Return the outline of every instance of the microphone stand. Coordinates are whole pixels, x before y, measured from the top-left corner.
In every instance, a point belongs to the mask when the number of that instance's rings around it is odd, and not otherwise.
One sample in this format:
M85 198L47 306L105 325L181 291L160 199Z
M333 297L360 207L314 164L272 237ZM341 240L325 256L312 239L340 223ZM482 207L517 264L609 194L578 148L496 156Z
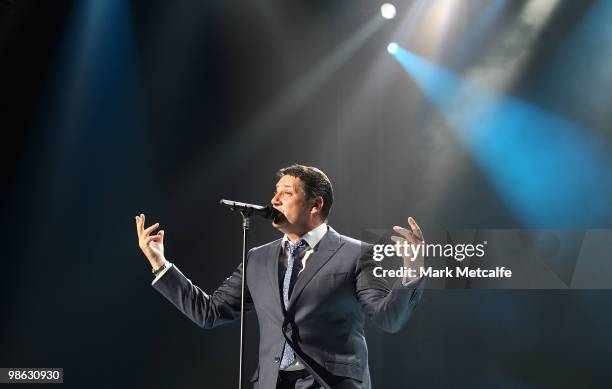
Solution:
M240 320L240 350L239 355L240 359L239 366L239 377L238 388L243 389L243 376L244 354L244 339L245 325L244 321L245 309L245 291L247 266L246 262L248 242L248 231L250 227L250 216L254 214L268 218L273 218L277 211L270 205L266 206L262 206L239 202L222 199L220 204L230 208L233 211L240 211L242 218L243 240L242 266L241 277L241 297Z
M253 212L252 209L245 208L240 211L242 218L243 242L242 264L241 279L241 297L240 320L240 347L239 356L240 360L239 365L239 377L238 388L243 389L243 376L244 354L244 343L243 345L245 328L244 318L245 312L245 295L246 273L246 263L248 239L248 233L250 226L250 216Z

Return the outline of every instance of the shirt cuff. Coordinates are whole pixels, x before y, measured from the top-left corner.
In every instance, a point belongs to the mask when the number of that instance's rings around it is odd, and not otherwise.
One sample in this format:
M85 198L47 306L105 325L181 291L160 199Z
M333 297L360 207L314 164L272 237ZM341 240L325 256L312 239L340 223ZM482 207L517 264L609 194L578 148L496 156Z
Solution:
M166 266L154 279L151 284L152 285L153 285L170 269L173 265L170 261L166 260L166 263L165 261Z

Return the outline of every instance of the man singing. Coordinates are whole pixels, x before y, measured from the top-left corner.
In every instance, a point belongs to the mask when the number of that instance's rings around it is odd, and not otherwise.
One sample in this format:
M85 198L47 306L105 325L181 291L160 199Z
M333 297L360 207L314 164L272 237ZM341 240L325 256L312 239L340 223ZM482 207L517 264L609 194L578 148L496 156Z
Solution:
M379 264L372 259L372 245L339 234L326 223L333 201L332 184L320 169L296 164L279 170L275 193L270 203L279 212L271 224L284 234L282 238L250 250L247 259L245 302L247 312L256 309L260 329L259 366L252 379L256 389L358 388L370 389L367 346L364 334L364 320L366 316L385 331L396 332L406 323L423 293L423 278L404 278L391 288L385 279L374 277L373 270ZM165 259L163 245L164 231L151 235L159 226L158 222L145 229L145 215L135 217L139 245L151 264L155 276L153 286L196 324L207 329L236 320L240 315L242 265L210 295L196 286L174 265ZM401 235L395 240L405 240L412 244L423 244L423 235L415 221L409 217L410 230L397 226L393 229ZM404 258L405 266L414 268L422 264L423 258Z

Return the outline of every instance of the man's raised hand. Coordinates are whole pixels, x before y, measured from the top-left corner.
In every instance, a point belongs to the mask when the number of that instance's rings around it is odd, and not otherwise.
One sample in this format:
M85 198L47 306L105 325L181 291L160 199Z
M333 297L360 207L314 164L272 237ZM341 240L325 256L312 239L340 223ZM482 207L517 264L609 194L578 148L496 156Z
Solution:
M144 227L145 221L145 214L141 214L135 217L137 234L140 248L149 261L153 269L155 270L162 266L165 263L163 241L164 235L164 230L161 230L155 234L151 235L159 226L159 222L154 224L145 229Z
M416 247L424 244L424 237L422 232L415 220L411 217L409 217L408 222L410 230L400 226L394 226L393 230L402 236L391 236L391 240L398 242L403 242L407 241L409 245L413 246L414 249L410 252L417 254L413 256L404 256L404 267L414 270L416 274L419 274L420 269L424 264L424 256L423 251L424 247L420 247L420 250Z

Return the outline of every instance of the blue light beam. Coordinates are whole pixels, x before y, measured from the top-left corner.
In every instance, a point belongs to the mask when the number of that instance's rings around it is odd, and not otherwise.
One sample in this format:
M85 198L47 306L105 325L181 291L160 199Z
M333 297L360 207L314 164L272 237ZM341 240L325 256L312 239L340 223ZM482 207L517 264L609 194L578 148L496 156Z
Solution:
M612 68L609 61L612 56L612 1L604 0L598 0L593 3L588 11L579 21L570 35L559 48L555 54L550 57L533 86L540 100L552 109L568 111L579 120L588 122L591 127L612 130L608 122L610 118L610 107L612 99Z
M527 227L568 228L602 226L612 221L612 167L609 150L590 132L558 116L550 114L519 100L493 92L462 78L455 74L425 60L399 46L394 56L405 70L412 76L425 95L444 117L492 183L501 197Z

